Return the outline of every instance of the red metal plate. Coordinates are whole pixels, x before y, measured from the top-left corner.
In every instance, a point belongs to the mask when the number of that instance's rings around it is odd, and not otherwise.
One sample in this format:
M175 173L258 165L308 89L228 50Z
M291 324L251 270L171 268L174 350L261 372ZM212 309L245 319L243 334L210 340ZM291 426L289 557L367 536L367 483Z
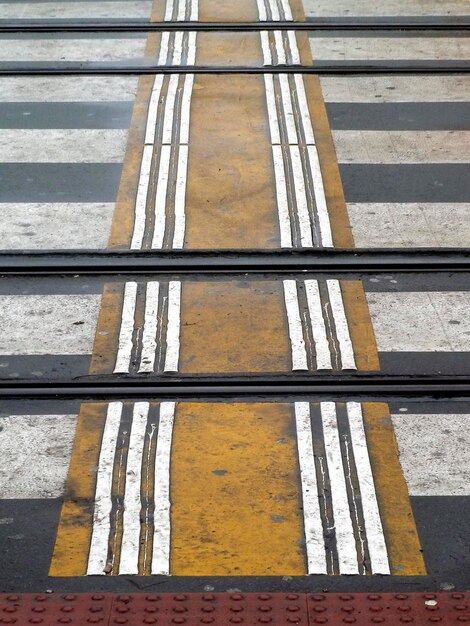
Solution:
M459 626L470 622L470 593L421 593L377 594L317 593L313 594L291 593L117 594L96 594L0 594L0 624L58 626L63 624L78 625L98 624L102 626L144 626L148 624L156 624L160 626L230 626L238 624L242 626L260 626L264 624L272 626L313 626L317 624L340 626L351 624L358 626L374 626L379 624L399 626L403 624L420 625Z

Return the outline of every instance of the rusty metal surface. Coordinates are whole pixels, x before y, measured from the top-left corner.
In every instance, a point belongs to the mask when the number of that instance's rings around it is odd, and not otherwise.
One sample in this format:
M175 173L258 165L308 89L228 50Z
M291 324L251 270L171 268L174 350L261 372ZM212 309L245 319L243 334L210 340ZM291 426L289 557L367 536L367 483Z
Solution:
M17 625L38 624L45 626L97 624L105 625L124 624L131 626L154 624L169 626L180 624L190 626L209 624L225 625L240 624L247 626L266 624L277 626L327 624L331 625L354 624L358 626L416 624L439 624L443 626L457 625L470 622L470 593L396 593L373 594L319 593L312 594L298 593L275 593L131 594L52 594L4 594L0 596L0 623Z

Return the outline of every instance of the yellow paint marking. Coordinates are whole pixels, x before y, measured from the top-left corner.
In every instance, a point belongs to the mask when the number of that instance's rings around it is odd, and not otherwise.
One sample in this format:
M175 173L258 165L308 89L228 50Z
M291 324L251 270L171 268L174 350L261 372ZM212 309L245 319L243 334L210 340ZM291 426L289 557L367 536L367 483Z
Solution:
M112 373L115 365L121 320L121 315L123 299L123 284L119 282L105 283L102 297L100 310L97 325L89 373L95 375Z
M286 316L281 281L276 284L272 281L233 281L195 282L185 282L182 289L182 315L180 369L181 373L219 373L288 371L290 367L290 346L288 340Z
M342 280L341 287L346 315L354 350L356 365L358 370L373 371L380 371L380 366L376 341L365 294L362 282L353 280Z
M264 84L258 76L197 76L193 95L187 195L186 247L195 249L260 248L278 248L280 244L278 216L276 205L271 146L265 110Z
M305 75L304 80L317 149L320 163L333 238L334 246L338 248L350 249L354 248L354 242L343 190L337 159L319 79L317 76Z
M388 551L392 574L400 576L426 576L426 570L419 538L411 506L407 487L399 461L399 453L388 406L384 403L366 403L362 405L366 432L377 495Z
M221 404L181 403L177 407L172 454L172 529L171 574L184 576L283 575L306 575L306 564L301 543L304 539L300 489L299 484L293 406L281 403L258 404L234 403Z
M351 249L355 247L344 194L337 158L319 78L318 76L304 75L304 81L309 109L318 153L331 225L334 244L336 248ZM301 60L304 65L312 65L313 61L307 32L297 32L296 34ZM301 0L290 0L293 16L298 21L305 21L305 16Z
M134 221L135 203L143 150L148 105L154 77L149 76L139 77L136 96L120 182L111 229L111 233L108 243L108 248L129 248L132 236Z
M139 78L123 164L122 171L108 244L108 248L129 248L132 236L134 221L135 204L142 157L148 106L154 80L154 76L143 76ZM144 57L156 61L160 45L160 33L148 33ZM164 3L153 1L150 21L162 21L164 14Z
M188 177L186 204L187 217L185 247L194 249L215 248L279 248L280 240L270 137L267 117L264 82L261 76L200 76L196 76L192 101ZM201 65L260 65L263 61L259 33L199 33L197 41L197 63ZM200 20L226 19L234 22L242 16L257 21L256 3L250 0L234 3L222 3L210 0L200 2Z
M258 21L258 12L256 2L252 0L239 0L236 2L222 2L219 0L199 0L199 21L226 21L230 22L245 21Z
M107 404L82 404L78 419L68 475L66 492L64 498L49 575L54 576L81 576L86 575L89 548L91 540L96 479L96 470L98 463L102 434L106 417Z

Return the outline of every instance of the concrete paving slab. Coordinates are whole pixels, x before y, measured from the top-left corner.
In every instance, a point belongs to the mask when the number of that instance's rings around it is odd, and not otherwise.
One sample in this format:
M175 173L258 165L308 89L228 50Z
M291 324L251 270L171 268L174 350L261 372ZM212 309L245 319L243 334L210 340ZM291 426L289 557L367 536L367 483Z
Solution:
M76 415L11 415L7 417L0 417L0 452L2 459L0 470L0 499L46 499L58 497L63 494L75 430Z

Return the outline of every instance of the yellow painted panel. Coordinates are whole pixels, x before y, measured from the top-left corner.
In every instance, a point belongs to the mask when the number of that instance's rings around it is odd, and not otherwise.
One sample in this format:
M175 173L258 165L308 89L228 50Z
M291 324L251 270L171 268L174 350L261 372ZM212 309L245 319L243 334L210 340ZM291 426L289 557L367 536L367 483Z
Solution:
M380 370L380 366L375 335L362 282L355 280L342 280L341 285L342 295L351 338L353 345L356 363L358 370L367 371L376 371Z
M91 539L96 479L96 471L98 463L102 434L106 417L107 404L82 404L78 418L75 437L60 520L49 575L54 576L82 576L86 574L89 547Z
M255 21L259 20L256 0L238 0L234 2L227 0L221 2L220 0L199 0L199 21Z
M214 248L274 248L280 246L280 239L272 160L272 153L267 124L264 84L260 76L196 76L192 102L187 195L186 247L195 249Z
M198 576L229 575L301 575L307 573L302 545L304 537L295 429L292 407L287 404L226 403L222 404L180 403L177 409L173 442L171 479L172 523L171 574L176 575Z
M419 538L409 497L407 486L399 460L399 452L387 403L363 403L363 416L379 506L387 545L392 574L402 576L426 576L426 570Z
M153 76L141 76L139 80L132 116L122 171L108 244L108 248L129 248L132 236L134 221L135 204L142 157L147 116L148 103L153 83ZM154 39L148 38L152 43L152 48L157 48Z
M320 82L319 77L312 75L304 75L304 81L309 109L318 153L334 242L335 247L347 249L354 248L354 242L341 180L336 153ZM304 32L297 32L296 37L302 63L306 65L312 65L313 61L308 34ZM305 15L302 0L289 0L295 21L305 21Z
M89 373L97 375L100 374L112 373L114 369L120 330L122 305L123 299L123 284L114 282L105 284L102 297L101 304L95 336Z
M182 311L180 369L181 373L210 373L265 372L286 371L290 370L290 349L282 288L282 281L233 281L195 282L183 283L182 294Z

